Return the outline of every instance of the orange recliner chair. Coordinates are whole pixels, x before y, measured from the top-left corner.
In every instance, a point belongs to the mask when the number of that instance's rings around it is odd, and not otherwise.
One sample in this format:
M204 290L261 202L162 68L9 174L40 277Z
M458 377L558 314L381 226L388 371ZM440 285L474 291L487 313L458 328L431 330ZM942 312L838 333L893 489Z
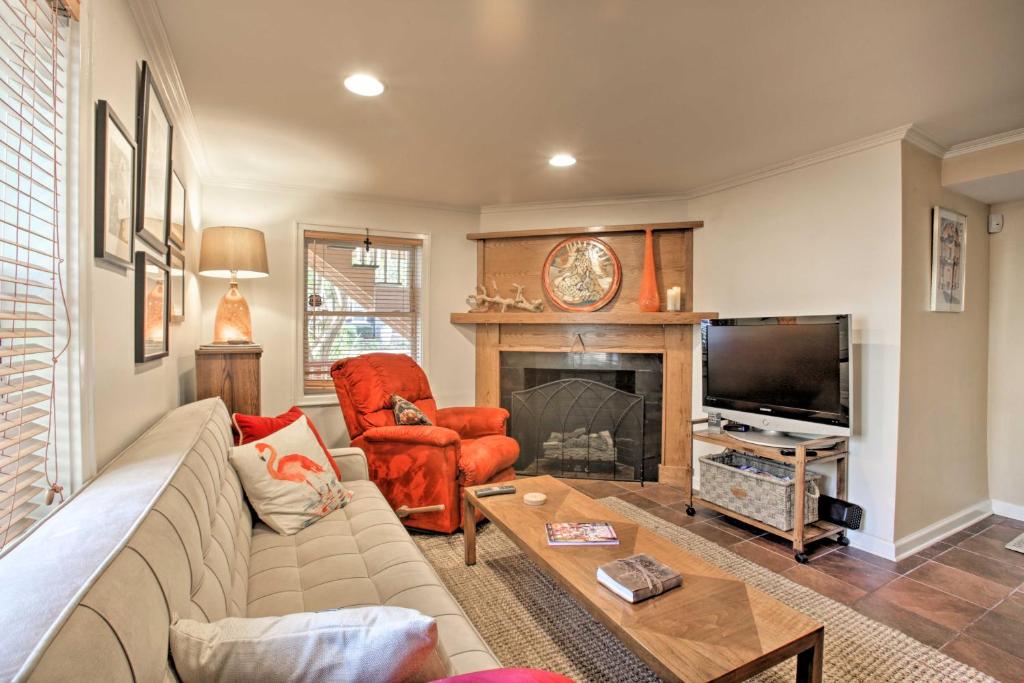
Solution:
M507 481L515 477L514 464L519 454L518 443L504 434L509 413L500 407L465 407L438 409L424 372L411 357L396 354L374 353L335 362L330 371L353 446L363 449L368 459L370 476L395 510L443 505L444 510L411 514L402 521L412 528L451 533L462 526L462 487ZM391 400L394 393L413 403L426 414L432 425L401 426L395 423Z

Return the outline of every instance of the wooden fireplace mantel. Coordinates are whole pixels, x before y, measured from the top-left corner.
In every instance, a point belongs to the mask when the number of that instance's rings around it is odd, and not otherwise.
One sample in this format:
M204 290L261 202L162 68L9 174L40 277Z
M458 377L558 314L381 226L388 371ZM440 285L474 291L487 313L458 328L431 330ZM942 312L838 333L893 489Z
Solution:
M488 311L482 312L452 313L450 319L453 324L505 324L530 325L697 325L704 319L713 319L719 316L714 312L655 312L567 313L555 312L523 313Z
M507 311L457 312L450 315L451 324L474 326L476 342L476 403L483 406L500 406L500 365L502 352L587 352L660 354L663 360L662 447L659 481L681 487L688 493L692 478L691 415L692 411L693 327L705 319L718 318L716 312L644 312L639 309L638 299L646 230L653 231L659 291L675 285L682 288L684 309L692 308L693 230L704 226L702 221L682 221L670 223L604 226L585 228L552 228L467 234L477 244L477 283L507 293L514 284L525 285L527 299L543 296L540 284L544 260L554 246L568 235L598 236L616 252L622 264L623 278L619 295L600 312L573 313L550 309L543 312Z

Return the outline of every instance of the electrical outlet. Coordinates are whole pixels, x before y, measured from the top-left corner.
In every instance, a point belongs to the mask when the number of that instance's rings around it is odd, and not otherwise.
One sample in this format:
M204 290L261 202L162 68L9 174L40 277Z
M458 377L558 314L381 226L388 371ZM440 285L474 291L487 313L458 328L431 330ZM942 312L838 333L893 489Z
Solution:
M989 214L988 233L991 234L995 234L1001 232L1003 228L1003 214Z

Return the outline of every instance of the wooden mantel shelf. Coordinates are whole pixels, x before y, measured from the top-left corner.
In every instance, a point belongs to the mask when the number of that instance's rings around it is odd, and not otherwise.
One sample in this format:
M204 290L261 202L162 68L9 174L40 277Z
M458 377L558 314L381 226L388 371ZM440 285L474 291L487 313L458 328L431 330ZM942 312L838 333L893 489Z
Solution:
M463 313L452 313L450 319L453 324L513 324L536 325L696 325L704 319L714 319L718 317L717 312L660 312L656 313L634 312L588 313L546 312L537 313L467 312Z
M658 223L617 225L536 229L486 232L468 233L466 238L473 241L498 239L569 236L574 235L595 235L634 232L673 230L690 230L703 227L703 221L685 221Z

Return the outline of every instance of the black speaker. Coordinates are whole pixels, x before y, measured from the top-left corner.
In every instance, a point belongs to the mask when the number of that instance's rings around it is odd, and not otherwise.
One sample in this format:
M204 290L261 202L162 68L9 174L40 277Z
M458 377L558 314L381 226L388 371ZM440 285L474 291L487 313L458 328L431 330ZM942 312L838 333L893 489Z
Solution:
M863 508L855 504L825 495L820 495L818 500L819 520L831 522L847 528L856 530L861 528Z

